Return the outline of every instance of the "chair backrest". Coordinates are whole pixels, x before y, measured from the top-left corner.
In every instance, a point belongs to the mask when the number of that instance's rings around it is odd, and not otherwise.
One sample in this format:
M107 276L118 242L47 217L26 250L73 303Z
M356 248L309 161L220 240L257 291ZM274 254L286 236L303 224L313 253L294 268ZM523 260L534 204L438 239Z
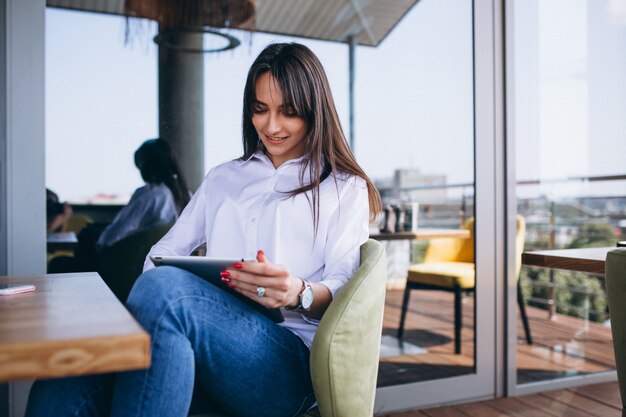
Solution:
M466 239L454 238L449 238L433 239L430 241L425 254L424 262L474 262L474 219L472 216L461 228L465 229L470 231L470 237ZM520 215L516 215L516 275L518 277L521 269L521 257L524 250L526 227L525 219Z
M605 271L605 275L608 298L610 320L618 379L623 406L626 406L626 303L623 301L626 300L626 248L617 248L607 253Z
M519 213L516 217L516 239L515 243L516 263L516 275L519 279L522 263L521 262L522 254L524 250L526 227L525 219Z
M373 411L378 369L384 305L386 290L386 259L383 245L379 242L370 239L361 248L361 265L350 280L337 294L325 313L317 330L311 350L311 371L313 384L319 406L319 410L322 416L344 416L359 417L372 416Z
M84 214L74 213L69 217L62 231L69 232L75 232L77 235L86 225L93 223L93 219L89 216Z
M98 271L104 281L118 298L124 303L136 279L138 278L142 271L145 258L152 246L160 240L171 227L171 225L160 225L133 234L104 249L99 255L98 260Z
M439 238L430 240L424 256L424 262L465 262L474 263L474 218L470 217L461 227L461 229L469 230L470 234L469 238Z

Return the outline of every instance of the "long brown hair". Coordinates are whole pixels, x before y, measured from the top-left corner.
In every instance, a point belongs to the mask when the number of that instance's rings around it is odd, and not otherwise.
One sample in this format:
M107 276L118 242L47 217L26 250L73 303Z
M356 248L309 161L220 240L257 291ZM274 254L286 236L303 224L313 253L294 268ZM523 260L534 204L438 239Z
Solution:
M304 141L304 161L300 175L300 187L288 193L292 196L312 190L313 219L316 231L319 212L319 184L332 172L341 172L359 177L365 180L368 189L370 221L374 222L383 209L379 192L354 158L342 129L326 75L321 63L312 51L304 45L296 43L276 43L266 47L256 59L249 70L244 91L243 108L243 134L244 158L249 158L262 146L252 121L253 112L256 101L256 81L262 74L269 72L276 81L282 93L284 106L291 109L307 123L307 131ZM304 185L304 180L307 169L309 173L310 183Z
M183 174L180 168L174 153L169 143L163 139L158 138L145 141L136 151L134 155L135 165L139 170L144 181L149 184L158 184L163 183L169 188L173 195L178 213L180 214L190 200L189 191Z

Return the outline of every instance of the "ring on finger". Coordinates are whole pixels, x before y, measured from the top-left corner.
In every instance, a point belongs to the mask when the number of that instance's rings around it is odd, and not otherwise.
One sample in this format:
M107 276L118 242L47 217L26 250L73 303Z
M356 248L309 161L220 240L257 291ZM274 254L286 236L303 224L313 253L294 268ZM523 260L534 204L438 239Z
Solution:
M265 294L266 288L262 286L258 286L257 289L257 295L259 298L263 298Z

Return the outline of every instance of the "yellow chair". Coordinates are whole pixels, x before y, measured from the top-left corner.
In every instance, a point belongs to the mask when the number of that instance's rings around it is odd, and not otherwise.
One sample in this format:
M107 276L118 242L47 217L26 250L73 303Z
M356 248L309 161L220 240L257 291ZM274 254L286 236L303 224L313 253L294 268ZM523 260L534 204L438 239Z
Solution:
M454 292L454 335L455 343L454 347L456 355L461 353L462 310L461 306L463 294L475 291L474 238L474 219L470 218L462 227L470 232L470 237L466 239L450 238L432 239L427 248L423 263L413 265L409 267L397 337L400 341L403 337L405 321L411 290L438 290ZM525 222L522 216L518 215L516 221L516 273L518 277L521 269L521 255L523 251L525 235ZM518 278L518 302L528 344L533 344L523 298Z
M63 227L63 232L74 232L77 236L79 231L89 224L93 223L93 219L86 215L73 213L69 218L66 223ZM58 250L51 253L47 253L47 265L49 265L52 260L57 257L63 256L68 257L74 256L74 250Z
M63 229L64 232L75 232L77 235L86 225L93 223L93 220L89 215L73 213L69 218Z

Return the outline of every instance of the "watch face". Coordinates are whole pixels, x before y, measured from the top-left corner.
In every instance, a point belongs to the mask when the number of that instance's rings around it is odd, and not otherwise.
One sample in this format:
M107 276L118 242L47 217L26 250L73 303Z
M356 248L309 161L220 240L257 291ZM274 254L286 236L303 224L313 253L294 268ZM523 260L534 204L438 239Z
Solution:
M307 286L303 292L301 298L301 305L303 309L308 310L311 306L313 302L314 294L313 290L311 286Z

